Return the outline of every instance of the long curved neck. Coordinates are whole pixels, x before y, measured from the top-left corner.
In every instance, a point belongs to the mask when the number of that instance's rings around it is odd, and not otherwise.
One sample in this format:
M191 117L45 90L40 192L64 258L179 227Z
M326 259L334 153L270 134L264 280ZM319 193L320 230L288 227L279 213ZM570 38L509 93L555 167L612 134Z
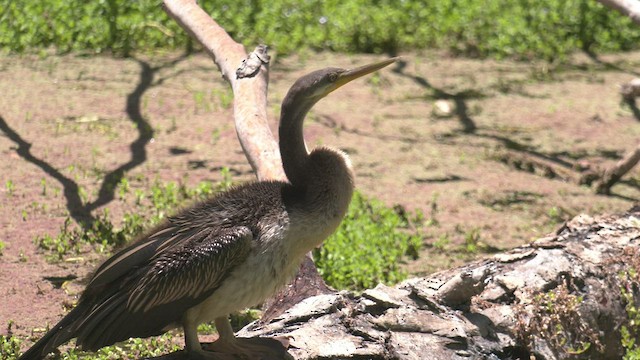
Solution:
M295 186L304 186L307 182L307 178L308 174L306 165L309 159L309 153L306 146L303 134L303 123L306 115L311 108L315 103L315 101L308 101L296 104L292 98L286 97L282 105L280 122L279 127L279 143L283 166L286 175L291 184Z

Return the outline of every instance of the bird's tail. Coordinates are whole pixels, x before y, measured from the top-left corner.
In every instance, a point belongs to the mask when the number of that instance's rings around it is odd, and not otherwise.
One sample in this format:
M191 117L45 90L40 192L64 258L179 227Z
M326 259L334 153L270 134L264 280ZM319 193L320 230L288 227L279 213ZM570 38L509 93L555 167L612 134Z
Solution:
M75 337L76 323L77 320L82 318L84 314L87 310L88 306L84 304L80 304L73 309L30 348L17 359L20 360L38 360L42 359L60 345Z

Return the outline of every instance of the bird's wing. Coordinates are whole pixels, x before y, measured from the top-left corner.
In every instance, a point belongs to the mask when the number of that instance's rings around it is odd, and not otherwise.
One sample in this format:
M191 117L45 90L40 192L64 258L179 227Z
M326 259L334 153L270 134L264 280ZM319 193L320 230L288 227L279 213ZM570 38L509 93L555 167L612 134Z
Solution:
M85 297L91 297L94 295L99 295L104 288L110 286L112 282L122 278L133 269L141 267L151 259L157 252L158 247L171 240L177 228L169 223L165 223L165 225L155 230L148 236L142 237L141 239L121 250L108 259L96 269L82 296Z
M85 290L83 296L90 297L93 295L99 295L104 288L111 286L114 281L120 281L130 273L149 264L152 258L183 242L188 242L195 238L202 237L201 231L212 231L206 224L195 224L203 226L196 226L179 223L169 220L135 242L113 255L97 268Z
M209 227L190 234L189 239L177 243L169 247L162 246L150 262L138 276L127 302L127 309L133 313L141 311L145 312L154 307L178 301L182 304L195 304L198 300L211 293L220 285L223 278L237 265L245 260L251 248L252 232L246 227L234 227L221 230Z

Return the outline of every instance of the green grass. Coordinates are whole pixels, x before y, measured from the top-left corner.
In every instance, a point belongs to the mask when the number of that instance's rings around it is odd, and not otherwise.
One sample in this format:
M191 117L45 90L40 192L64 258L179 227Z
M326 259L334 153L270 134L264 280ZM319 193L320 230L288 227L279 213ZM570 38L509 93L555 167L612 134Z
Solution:
M14 196L15 186L12 180L7 180L5 183L5 185L8 196Z
M67 351L63 351L58 358L61 360L99 360L128 359L132 360L150 357L156 357L164 354L182 349L183 345L180 340L174 339L176 333L172 331L161 336L144 339L132 339L110 346L104 347L95 352L85 352L72 348Z
M302 2L291 0L202 0L198 3L235 38L251 48L259 43L265 43L283 55L303 48L353 52L391 53L401 50L433 48L445 49L463 55L504 57L557 59L579 50L594 52L638 49L640 29L628 19L592 0L503 0L486 2L477 0L405 1L383 0L372 2L360 0L332 1L311 0ZM156 49L192 49L194 45L184 32L162 9L159 1L92 0L88 1L38 0L15 1L0 0L0 47L15 52L41 50L53 47L61 52L76 51L95 53L106 51L126 56L132 52Z
M5 359L9 360L17 358L20 348L20 340L12 336L0 335L0 359Z
M640 360L640 310L637 306L638 302L634 293L633 288L637 286L638 274L632 265L627 271L619 275L620 280L622 284L621 288L621 297L626 304L625 307L628 319L620 328L622 345L625 350L624 360Z
M400 262L405 256L416 257L423 239L412 229L412 225L420 225L422 221L421 214L408 216L404 211L396 211L385 206L377 200L368 199L356 191L348 212L336 233L326 240L321 248L314 252L314 258L319 271L329 285L339 289L351 289L355 290L373 287L379 283L393 284L406 278L406 273L400 270Z
M99 252L109 251L113 248L122 245L131 240L148 228L153 226L182 206L189 202L203 199L218 191L228 188L231 182L228 170L222 169L223 181L216 185L207 181L199 183L195 188L188 188L184 185L173 182L163 183L157 181L153 183L149 189L136 189L132 195L136 207L133 211L124 213L119 226L115 225L108 208L100 214L89 228L84 228L74 223L71 217L67 217L56 235L45 234L37 237L34 241L44 252L47 259L52 262L64 260L67 256L75 256L86 250L85 246L91 246ZM129 179L123 178L117 187L118 200L125 204L129 198L131 191Z

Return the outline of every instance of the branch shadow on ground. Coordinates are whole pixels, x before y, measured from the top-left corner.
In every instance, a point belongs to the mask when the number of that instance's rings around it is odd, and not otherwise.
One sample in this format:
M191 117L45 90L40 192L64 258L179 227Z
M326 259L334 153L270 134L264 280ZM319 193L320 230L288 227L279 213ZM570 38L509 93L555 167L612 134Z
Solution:
M462 133L474 133L478 127L468 113L468 108L465 100L484 97L480 92L471 90L465 90L455 93L451 93L435 87L424 77L417 75L409 74L405 71L408 63L403 60L398 60L392 70L393 72L401 76L409 78L424 88L432 91L434 99L441 99L452 100L455 104L455 113L462 126Z
M601 59L598 54L592 51L585 50L584 53L595 63L602 66L608 70L612 70L633 75L637 77L640 76L640 73L634 70L622 67L614 63L608 62Z
M471 99L476 99L484 97L481 91L467 90L455 93L451 93L435 87L426 78L419 75L411 74L406 71L407 62L400 59L392 70L396 74L409 78L422 87L432 91L432 97L436 99L442 99L453 100L455 104L455 114L462 126L462 129L451 134L447 137L456 137L462 135L469 135L488 139L499 142L505 148L530 157L548 162L558 166L568 172L575 173L577 178L579 174L575 171L578 167L573 162L564 160L557 154L548 154L535 150L531 147L498 134L493 134L478 127L468 113L468 108L465 101ZM636 73L602 61L595 56L591 58L599 64L609 69L624 72L629 72L636 75ZM636 119L640 120L640 111L636 106L635 101L631 102L626 102L630 107ZM626 196L618 195L612 193L611 196L618 197L631 201L637 200Z
M27 161L37 166L50 176L57 180L63 187L63 191L66 201L66 206L70 215L77 223L82 224L89 222L93 222L95 219L91 214L87 212L79 193L79 187L77 183L64 175L51 165L45 161L37 157L31 153L31 148L32 144L23 139L15 130L10 127L4 118L0 116L0 129L4 132L6 136L18 146L16 150L17 154Z
M141 68L139 81L134 90L126 96L126 112L130 120L136 125L138 136L130 145L130 160L105 175L98 193L97 199L91 202L84 203L80 196L80 187L75 181L63 174L50 164L31 153L32 144L25 140L13 129L9 125L4 118L0 116L0 129L18 146L16 152L25 160L37 166L60 183L63 187L67 210L76 223L86 229L91 228L97 219L91 212L96 209L107 204L115 199L115 192L117 184L122 180L126 173L145 162L147 158L146 146L153 137L154 130L142 113L141 106L143 94L152 87L161 83L166 79L161 79L154 84L154 78L160 70L174 66L187 58L189 54L184 54L169 62L153 67L146 61L135 59Z
M344 124L337 121L334 117L327 115L319 114L316 119L318 123L328 128L356 135L387 141L398 141L410 144L418 143L419 139L418 138L406 136L399 136L382 134L378 134L361 130L362 129L348 127Z
M407 77L426 89L433 91L435 99L450 99L454 101L456 109L456 114L463 127L460 132L464 135L471 135L490 139L501 142L505 148L525 153L538 158L553 162L566 168L570 168L574 165L557 157L549 156L540 152L536 152L527 146L505 137L497 135L481 133L478 127L468 113L468 108L465 100L482 98L484 96L479 91L467 90L456 93L450 93L435 87L425 78L421 76L407 73L406 70L407 62L402 60L397 62L392 71L402 76Z

